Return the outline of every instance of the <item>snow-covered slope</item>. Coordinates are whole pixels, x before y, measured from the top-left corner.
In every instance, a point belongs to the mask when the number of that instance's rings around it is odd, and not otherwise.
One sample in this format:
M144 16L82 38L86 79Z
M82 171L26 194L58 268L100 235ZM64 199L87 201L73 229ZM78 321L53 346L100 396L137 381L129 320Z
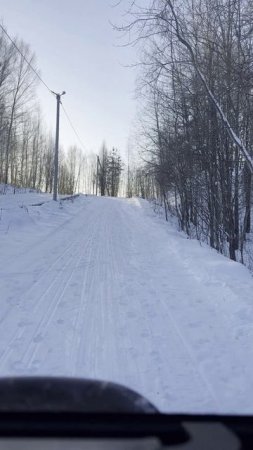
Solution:
M29 206L29 197L22 207L13 208L11 212L3 211L0 223L1 261L0 284L1 305L0 312L0 374L43 374L79 376L106 379L123 383L145 395L162 410L182 412L253 412L253 280L246 268L225 258L209 248L201 246L156 217L147 203L138 199L97 198L81 196L72 203L60 205L51 201L39 207Z

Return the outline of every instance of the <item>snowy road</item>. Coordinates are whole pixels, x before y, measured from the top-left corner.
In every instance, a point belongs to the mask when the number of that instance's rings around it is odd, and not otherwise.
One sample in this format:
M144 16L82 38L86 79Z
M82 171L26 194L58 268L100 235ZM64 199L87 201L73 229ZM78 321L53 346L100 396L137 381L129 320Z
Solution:
M36 239L32 236L16 246L2 264L0 283L1 300L0 317L0 374L49 374L101 378L123 383L145 395L160 408L167 411L253 411L253 280L245 268L224 258L213 251L187 239L154 215L148 204L138 200L81 197L73 215Z

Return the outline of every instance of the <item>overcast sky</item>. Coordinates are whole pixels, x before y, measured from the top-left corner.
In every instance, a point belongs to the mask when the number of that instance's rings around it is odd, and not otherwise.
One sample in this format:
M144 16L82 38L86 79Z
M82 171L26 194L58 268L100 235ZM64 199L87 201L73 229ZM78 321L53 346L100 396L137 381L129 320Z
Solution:
M0 12L3 23L12 37L17 35L29 43L37 58L37 65L40 69L42 77L52 90L59 92L65 90L67 94L63 98L64 105L86 148L97 152L104 139L109 147L116 146L124 153L137 106L134 97L136 70L125 66L132 64L137 60L134 48L118 47L121 42L119 36L112 28L110 22L121 24L122 20L123 5L116 8L111 7L117 0L0 0ZM38 92L42 107L43 114L47 124L54 130L55 118L55 99L48 92L43 85L39 85ZM61 124L60 143L65 146L79 143L63 114L61 115Z

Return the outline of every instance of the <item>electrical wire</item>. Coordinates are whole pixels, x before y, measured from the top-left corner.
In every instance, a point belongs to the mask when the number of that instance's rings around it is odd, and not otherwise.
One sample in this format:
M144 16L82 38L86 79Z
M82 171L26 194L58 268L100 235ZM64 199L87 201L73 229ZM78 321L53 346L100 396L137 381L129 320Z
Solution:
M56 93L50 89L46 82L43 80L37 71L31 64L26 57L21 51L15 42L11 37L3 26L4 25L0 24L0 27L5 34L11 42L12 44L20 54L37 77L40 81L46 88L51 94L56 95ZM61 105L65 115L70 125L76 136L84 151L86 151L86 148L82 141L73 124L61 101Z
M83 150L86 152L87 150L81 139L74 126L67 112L66 111L66 110L63 105L61 101L61 103L62 109L69 123L77 138Z
M35 74L39 80L40 80L50 93L54 94L54 93L48 86L41 77L28 60L25 56L21 51L17 45L13 40L5 29L1 23L0 26L2 30L11 42L13 45L23 58L31 69Z

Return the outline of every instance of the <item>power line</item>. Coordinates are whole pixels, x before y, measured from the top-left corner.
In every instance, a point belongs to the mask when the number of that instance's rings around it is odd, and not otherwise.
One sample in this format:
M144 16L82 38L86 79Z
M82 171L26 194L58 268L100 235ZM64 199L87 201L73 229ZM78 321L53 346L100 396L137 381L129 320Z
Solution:
M19 52L28 65L35 74L37 77L44 85L48 90L50 93L54 94L53 92L44 81L28 60L13 40L5 29L1 23L0 26L2 30L9 39L18 52Z
M50 93L57 96L55 92L51 90L47 84L41 77L37 71L32 65L16 44L3 26L4 25L0 24L0 27L5 34L11 42L12 44L20 54L37 77ZM62 103L61 101L62 108L67 119L68 120L70 125L76 136L84 151L86 151L86 148L82 141L73 124L71 120Z
M71 120L62 103L61 101L62 108L67 119L78 140L81 145L81 146L86 153L86 148L82 141L73 124Z

